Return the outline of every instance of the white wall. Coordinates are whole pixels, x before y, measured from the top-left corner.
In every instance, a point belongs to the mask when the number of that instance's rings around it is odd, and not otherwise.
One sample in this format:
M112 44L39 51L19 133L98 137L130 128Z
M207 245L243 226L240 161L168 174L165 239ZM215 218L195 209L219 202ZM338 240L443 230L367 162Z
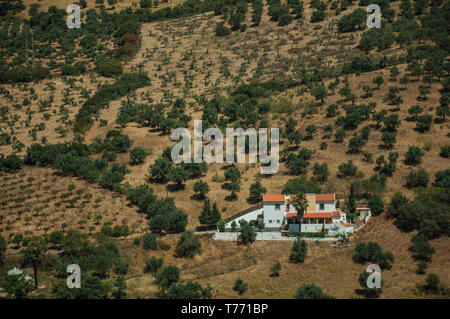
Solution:
M339 224L324 224L326 225L320 224L302 224L301 227L301 232L317 232L323 228L325 229L323 230L327 230L329 235L333 235L341 233L350 233L354 231L353 226L347 227L345 227Z
M225 228L231 228L231 225L233 221L235 221L237 225L238 228L239 226L239 221L242 219L248 221L246 222L250 222L252 220L256 220L259 214L262 214L263 207L259 209L255 210L248 213L244 215L240 216L235 219L230 221L231 222L226 223Z
M331 212L336 210L335 204L334 202L330 202L318 203L316 201L316 212ZM324 204L324 209L320 210L320 204Z
M263 211L264 217L264 221L265 227L279 227L282 225L284 217L285 209L285 204L283 203L274 203L270 202L272 203L264 203ZM280 204L280 207L277 211L276 207L276 204Z

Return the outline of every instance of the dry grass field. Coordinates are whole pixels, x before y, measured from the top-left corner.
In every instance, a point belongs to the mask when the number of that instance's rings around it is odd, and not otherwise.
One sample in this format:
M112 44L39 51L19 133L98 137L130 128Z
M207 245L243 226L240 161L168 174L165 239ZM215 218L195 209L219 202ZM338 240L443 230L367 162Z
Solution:
M448 294L430 296L422 293L419 288L426 276L415 273L417 263L408 249L412 233L403 233L383 214L373 218L344 245L308 241L308 256L303 264L292 264L289 259L292 242L256 242L246 248L233 242L215 241L208 235L201 235L202 253L192 259L176 258L173 252L180 235L165 235L161 240L172 245L168 251L149 251L133 245L133 239L148 231L148 220L123 196L78 178L60 175L53 168L26 167L15 173L3 173L0 177L0 206L2 237L9 238L17 234L43 235L62 228L78 230L90 234L97 233L106 221L116 225L128 225L133 231L132 235L117 240L122 254L130 264L126 280L128 297L152 298L157 294L157 287L151 274L144 273L145 260L151 256L163 257L165 264L180 267L182 280L193 280L212 287L216 298L292 298L300 285L314 283L323 288L324 292L337 298L363 298L355 291L359 289L358 276L368 266L354 263L351 257L358 242L377 241L383 249L393 253L395 260L392 268L381 273L385 284L381 298L448 298ZM348 61L358 53L357 45L362 32L337 33L335 13L328 9L326 19L318 23L309 23L313 9L305 3L305 18L282 27L271 21L265 4L260 25L225 37L215 37L215 27L220 18L209 13L178 19L142 24L140 51L124 65L126 71L144 70L149 76L152 84L133 93L137 103L144 103L146 93L156 102L164 103L171 97L185 97L187 104L186 113L192 116L188 129L193 133L193 120L202 118L202 111L198 104L199 96L210 98L218 93L225 96L240 84L250 82L263 64L261 80L296 75L297 53L302 52L302 61L309 67L316 65L338 65ZM398 80L408 72L406 63L397 66L400 74L395 81L389 79L389 69L348 75L348 84L360 103L376 102L375 112L394 108L383 99L391 86L399 86L403 101L397 114L401 122L397 132L397 141L391 150L381 149L381 130L371 130L369 141L361 150L373 153L374 159L391 151L399 152L396 172L389 178L382 196L387 204L395 192L401 191L411 200L415 191L405 188L405 178L412 169L424 168L433 180L436 172L450 167L449 159L439 156L441 147L448 145L449 121L433 124L426 134L414 131L415 123L407 120L409 107L418 103L424 110L424 114L434 114L439 103L441 83L432 83L426 101L419 101L419 87L424 82L413 80L404 87ZM70 141L74 138L73 123L75 116L86 99L93 94L101 83L111 83L113 79L102 77L92 71L77 77L72 84L60 76L31 85L38 96L26 107L11 107L20 103L30 94L17 85L0 85L11 92L12 100L0 95L0 105L9 105L9 116L15 120L12 127L5 122L0 123L1 131L11 132L24 147L18 152L10 145L0 145L0 153L25 155L27 145L44 140L50 144ZM374 164L364 161L362 154L347 154L348 140L370 121L365 121L341 143L334 142L332 138L324 138L324 127L336 121L326 117L326 107L330 104L347 105L338 92L344 85L344 75L339 84L321 106L302 85L268 97L273 106L268 119L271 127L284 127L287 117L298 121L297 129L304 132L307 125L313 124L318 128L312 139L301 142L300 146L313 150L310 169L315 162L327 163L331 175L321 187L324 192L336 193L337 198L347 198L350 184L357 179L365 179L374 174ZM148 183L158 197L173 197L176 205L188 215L188 230L195 231L203 202L192 199L193 185L198 179L188 180L182 190L173 190L166 184L150 183L149 168L168 146L174 145L169 136L132 122L123 127L115 123L124 98L112 101L83 137L87 145L105 137L108 131L116 129L129 136L135 146L142 146L149 154L142 164L130 165L130 152L119 153L116 161L127 165L131 172L125 175L124 181L134 186ZM225 199L230 192L222 187L225 164L210 164L203 179L210 186L209 199L217 203L223 218L227 218L251 206L247 201L250 185L259 179L269 193L279 193L288 180L296 176L290 174L284 163L280 163L280 171L272 176L260 178L260 164L236 164L242 175L241 191L233 202ZM443 287L450 290L450 253L448 236L430 242L436 251L426 271L439 275ZM421 163L413 168L402 162L410 144L426 150ZM338 166L351 158L361 172L358 177L342 178L337 177ZM25 4L39 3L44 11L52 4L64 9L71 1L61 0L30 0ZM231 289L238 276L248 283L249 289L241 296ZM282 264L280 277L270 277L270 267L278 261ZM133 5L132 0L119 1L115 6L115 12ZM374 88L372 98L362 99L364 84ZM386 55L405 53L405 49L395 44ZM49 272L44 274L43 286L48 288L54 280ZM386 80L378 90L372 80L380 74ZM170 0L157 7L175 6L183 1ZM35 138L29 131L45 122L45 128L37 130ZM10 241L8 246L13 256L19 251ZM94 0L88 0L88 8L95 8ZM278 112L286 104L290 113ZM326 150L319 149L322 142L328 142ZM251 25L250 9L245 23ZM27 114L33 114L26 126ZM62 106L68 98L70 107ZM399 1L391 5L398 10ZM381 52L373 51L373 56L380 56ZM312 178L312 170L308 169L308 178ZM323 81L326 86L335 79ZM241 70L247 60L246 68Z

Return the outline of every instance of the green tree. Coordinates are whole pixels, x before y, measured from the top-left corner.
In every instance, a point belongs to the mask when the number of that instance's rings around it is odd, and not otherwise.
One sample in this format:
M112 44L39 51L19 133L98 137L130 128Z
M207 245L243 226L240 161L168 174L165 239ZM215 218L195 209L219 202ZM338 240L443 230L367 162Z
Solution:
M427 276L426 281L426 285L424 286L425 290L433 293L437 293L439 289L440 280L438 276L436 274L432 273L431 273Z
M416 120L416 118L421 112L422 114L423 109L418 105L413 105L415 106L411 106L408 110L408 112L411 116L411 119Z
M419 260L428 261L431 259L431 255L435 253L435 249L431 246L427 238L423 235L418 234L418 235L413 236L411 240L412 244L413 244L411 248L414 253L414 258L418 259Z
M250 185L250 193L249 200L250 202L255 203L262 201L262 194L266 193L266 188L262 186L261 182L259 180Z
M357 172L357 167L354 165L352 160L350 160L348 161L343 163L338 166L339 173L340 177L346 177L355 176Z
M255 241L257 235L253 227L248 224L245 220L241 220L239 221L240 225L240 232L238 238L238 244L249 245Z
M358 276L358 281L360 285L364 290L363 290L366 297L371 298L376 298L380 296L382 288L369 288L367 285L367 279L369 278L370 274L369 272L365 271L364 271ZM381 286L383 286L383 281L381 281Z
M197 236L196 236L190 231L185 231L181 236L176 247L175 252L178 257L181 257L192 258L197 254L201 253L201 244Z
M29 293L33 290L33 279L21 270L16 268L9 271L2 280L1 283L2 286L8 295L17 299L22 299L26 298Z
M391 149L393 145L396 141L396 135L398 135L394 132L393 132L386 131L382 133L382 135L381 139L383 143L383 147L387 149Z
M203 288L200 284L191 282L193 281L189 281L185 284L181 283L172 284L166 294L165 298L168 299L208 299L212 298L211 287Z
M6 254L7 246L6 242L2 236L0 234L0 265L1 267L4 263L5 258Z
M395 66L391 68L390 71L390 75L392 80L396 81L397 77L399 74L400 73L397 67Z
M329 172L327 163L321 163L323 164L315 163L313 169L313 174L317 180L321 183L324 183L327 179L330 174Z
M147 249L153 250L157 250L158 246L157 245L157 237L155 234L149 233L147 234L145 234L142 239L143 245L144 248Z
M429 177L427 173L424 169L420 169L416 171L411 171L406 177L406 186L409 188L422 187L426 187L429 181Z
M228 188L231 192L231 198L236 198L236 192L240 192L240 182L241 174L238 168L234 166L231 166L226 169L224 176L225 176L225 180L229 182L228 184Z
M279 262L275 263L275 264L271 266L270 270L271 272L271 276L275 277L279 277L279 274L282 268L281 264L279 263L281 262Z
M161 272L156 273L155 278L156 278L156 282L162 293L163 293L168 289L169 289L172 284L177 283L180 279L180 273L179 269L175 266L170 265L165 267L160 271Z
M346 136L346 134L344 130L343 129L340 129L336 130L336 131L334 136L336 141L336 142L341 143Z
M424 153L419 147L415 146L409 146L407 153L405 155L405 164L410 165L415 165L419 163L420 163L422 156L423 158Z
M154 256L152 256L145 261L146 265L144 269L145 274L146 273L150 273L154 274L158 272L161 268L163 264L164 263L163 258L158 258Z
M420 274L424 274L426 269L428 268L427 263L425 261L421 260L417 265L417 273Z
M353 220L356 215L356 207L354 189L354 184L352 183L350 187L350 193L348 199L347 198L346 204L349 214L350 219L353 221Z
M322 289L319 287L313 284L307 284L299 287L295 296L296 299L327 299L331 298L331 297L323 293Z
M321 103L324 103L324 99L327 97L328 93L326 87L322 84L315 86L311 91L312 97L313 95L316 99L321 101Z
M188 174L184 168L180 166L181 167L175 167L170 170L169 174L169 178L171 181L176 183L177 189L183 188L182 187L182 183L186 181L188 178Z
M301 193L297 193L296 195L295 193L295 198L293 204L296 209L300 212L305 212L308 206L308 202L305 194Z
M233 290L234 290L240 294L244 293L247 289L248 287L247 283L246 283L240 278L238 278L235 282L234 287L233 285Z
M41 262L42 257L46 254L47 250L47 244L44 238L39 236L33 236L28 243L28 244L23 251L24 255L24 259L25 263L32 265L34 274L34 279L35 289L38 289L38 276L39 266Z
M194 182L193 189L196 194L197 192L196 197L200 199L204 199L206 195L209 191L210 189L207 183L202 180L201 180Z
M376 84L378 89L380 89L380 87L384 82L384 80L382 76L377 76L373 79L373 83Z
M153 165L150 166L150 173L153 178L157 181L161 183L166 182L170 173L172 166L172 162L164 158L158 158Z
M307 245L305 240L296 239L296 241L294 241L290 256L290 260L294 262L301 263L303 263L306 257L307 253Z
M231 30L227 27L224 24L224 22L220 22L216 24L215 33L216 36L221 37L229 35L231 32Z
M416 125L415 130L422 133L429 131L431 127L433 119L432 115L426 114L428 115L420 115L416 117Z
M147 153L142 147L138 146L136 147L135 147L131 150L130 155L131 163L134 164L138 164L143 163L147 155Z
M371 196L368 203L368 207L370 208L372 214L375 216L379 215L384 209L384 203L382 199L375 194Z
M365 141L361 136L358 135L353 137L349 140L349 153L358 153L361 149L366 143L366 139Z

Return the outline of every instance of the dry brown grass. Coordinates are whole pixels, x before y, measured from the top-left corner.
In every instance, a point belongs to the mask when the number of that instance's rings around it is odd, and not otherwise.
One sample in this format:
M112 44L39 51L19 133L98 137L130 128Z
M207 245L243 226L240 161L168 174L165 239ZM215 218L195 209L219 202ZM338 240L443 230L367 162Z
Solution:
M387 282L381 298L409 298L428 297L420 294L416 286L424 281L425 277L415 273L416 264L408 250L411 234L402 233L381 215L373 219L344 247L326 243L309 243L308 258L304 264L291 264L288 259L292 242L257 242L247 249L230 242L214 241L206 236L201 238L203 253L191 260L174 258L174 250L178 235L168 235L163 240L171 243L172 247L168 252L153 252L134 247L131 238L119 241L123 254L131 262L127 282L130 297L152 297L157 291L151 275L142 273L146 258L153 255L164 257L165 263L180 266L183 279L199 280L203 284L211 284L217 298L239 297L231 288L238 276L249 282L249 290L240 297L255 298L291 298L300 285L313 282L323 288L326 293L341 298L357 297L355 291L359 286L357 279L366 266L353 263L351 258L355 245L361 241L377 241L385 250L392 251L396 260L392 269L383 272L382 278ZM176 97L185 95L187 102L195 102L195 95L205 94L210 97L228 87L232 88L240 84L220 74L221 57L228 58L231 75L237 76L241 64L250 56L251 62L245 75L239 76L243 83L250 80L259 60L263 59L266 67L262 80L275 76L292 74L294 68L285 69L285 60L289 66L297 53L301 53L306 61L317 61L318 52L325 53L323 65L346 62L356 53L359 33L352 40L349 34L337 34L332 22L340 18L330 11L325 21L315 24L309 23L312 9L307 6L304 22L295 21L287 27L280 27L269 21L266 5L260 26L222 38L214 37L215 24L220 19L209 14L143 25L141 49L134 59L127 63L126 70L133 70L140 62L151 77L151 86L137 90L136 95L140 102L142 93L149 92L156 103L164 99L164 91L169 91ZM397 142L392 150L400 153L396 172L388 181L383 198L387 203L394 192L400 191L413 198L413 192L404 188L405 177L412 168L403 164L402 160L409 145L423 146L425 142L432 142L431 149L425 153L420 165L433 177L435 172L449 167L449 161L439 156L440 147L448 144L449 123L433 124L429 133L421 134L413 130L414 123L406 121L408 107L417 104L421 105L427 114L432 114L439 103L439 83L432 84L427 101L417 101L419 81L413 81L400 93L404 101L397 113L402 121L397 134ZM312 140L303 141L300 146L315 150L311 163L326 162L332 175L322 187L325 192L336 192L338 199L346 196L352 179L340 179L336 176L338 165L351 158L368 179L373 173L374 164L363 162L361 154L347 154L348 136L342 145L322 138L322 127L335 121L325 117L325 106L334 103L345 104L337 93L327 97L325 105L319 106L317 114L303 117L304 106L314 99L308 92L300 96L298 86L273 97L275 101L282 97L291 100L296 107L295 111L288 115L271 114L271 127L283 127L287 116L297 119L300 131L310 124L315 124L319 131ZM59 177L53 182L46 181L45 173L54 174L51 169L25 168L26 176L34 176L51 190L66 189L71 182L103 199L97 210L105 215L104 221L112 219L112 213L118 211L117 223L124 218L145 228L146 222L136 209L127 207L124 198L77 179ZM123 130L134 142L133 146L142 146L152 152L141 165L129 166L131 172L124 180L135 186L148 182L148 168L171 142L170 137L130 122ZM211 190L208 196L221 207L227 208L221 215L226 218L250 206L246 200L249 194L249 187L259 170L259 165L237 164L243 173L241 190L236 201L225 201L229 192L213 181L214 175L223 176L224 165L209 165L207 175L201 178L209 183ZM19 233L29 230L41 233L46 225L52 230L60 228L60 223L69 221L75 229L89 208L68 208L63 218L51 199L48 209L48 222L38 226L23 226L23 218L17 221L3 234ZM403 87L397 82L389 81L389 69L348 76L349 85L354 93L361 97L363 83L375 87L371 80L377 75L382 74L386 83L367 100L359 98L356 103L377 102L376 111L393 108L382 101L389 86ZM167 185L151 184L159 197L174 196L176 205L189 214L188 229L194 229L197 225L202 203L191 199L194 180L188 180L184 190L173 192L167 191ZM445 287L450 281L448 238L431 241L436 252L427 272L437 273ZM108 126L99 126L97 121L85 137L85 143L92 143L97 136L103 138L109 130L118 128L115 123L121 100L111 102L100 118L108 121ZM290 177L283 163L278 174L260 180L269 193L279 193ZM62 90L67 87L60 78L55 78L57 90L53 93L44 90L45 82L33 86L41 99L47 99L52 93L55 98L55 106L62 103ZM73 136L70 130L64 139L53 131L61 123L56 121L59 116L53 116L46 124L45 135L50 143L70 140ZM373 153L374 160L381 154L387 155L389 151L379 148L382 132L372 130L368 144L362 149ZM193 87L185 93L183 70L188 70L194 56L196 65ZM27 146L33 142L28 133L29 128L21 127L20 121L15 124L15 136ZM278 261L282 264L283 269L279 278L269 277L269 267ZM174 71L181 87L172 82L165 86L160 76ZM3 199L18 191L8 182L0 187ZM19 104L25 96L17 87L5 86ZM201 119L202 113L196 104L186 110L194 119ZM74 98L78 104L70 108L69 118L73 119L82 101L76 94ZM85 82L84 87L95 90L98 83L90 83L88 76L82 76ZM10 109L11 115L19 115L23 121L26 117L25 110ZM118 162L129 164L129 153L118 154ZM32 127L42 121L42 115L35 113L32 118ZM16 210L8 210L9 204L0 211L13 218ZM6 154L12 153L11 146L0 146L0 152ZM399 65L400 73L398 79L406 73L406 65ZM327 150L318 150L322 141L329 143ZM40 1L43 8L58 1ZM388 54L403 52L401 48L393 47ZM211 84L205 86L205 76L209 71ZM115 6L119 9L131 2L127 0ZM36 100L30 109L37 111ZM343 76L336 92L343 86ZM45 134L38 131L38 141ZM0 103L9 103L1 96ZM155 50L153 57L145 56ZM368 123L364 121L357 131ZM60 0L57 5L67 6ZM41 204L34 201L33 207Z
M147 222L144 215L137 213L136 207L129 207L126 198L122 195L110 192L97 186L76 178L59 176L55 170L48 168L36 168L26 167L14 174L5 174L0 178L2 193L0 197L1 206L0 213L5 217L0 227L3 229L2 236L7 239L14 235L20 234L31 236L48 234L53 231L62 229L62 224L67 224L65 231L72 229L87 233L94 233L99 231L104 222L110 222L114 225L126 225L138 233L147 228ZM99 215L103 216L99 222L95 218ZM69 188L72 184L76 187L70 192ZM68 201L73 199L77 199L72 203ZM70 195L67 197L61 196L64 194ZM84 197L89 194L89 198ZM14 243L9 246L14 247Z
M331 243L322 242L318 244L312 241L308 242L308 254L304 264L294 264L289 261L289 256L292 245L290 241L278 242L274 241L256 242L249 247L237 246L235 242L215 241L208 236L201 236L202 253L192 259L174 258L174 248L177 240L172 236L167 236L162 239L171 244L172 248L168 252L154 251L145 251L142 247L137 248L132 245L131 240L120 241L121 249L126 258L131 262L127 281L132 296L153 296L157 290L150 274L142 274L146 259L152 256L163 257L166 265L175 265L180 268L183 280L194 280L213 288L215 298L292 298L300 285L314 283L323 288L326 293L339 298L362 298L355 291L360 288L357 277L368 266L354 263L351 257L358 242L377 241L384 251L389 251L393 253L395 260L392 268L382 272L382 278L385 282L381 298L424 298L437 296L422 294L418 286L424 283L426 275L419 275L415 272L417 263L409 250L411 234L401 233L392 223L383 216L371 218L368 224L354 235L349 244L342 246ZM426 273L433 272L439 276L444 287L448 288L450 281L448 246L448 238L430 241L436 251ZM233 282L239 277L249 284L248 291L240 296L232 290ZM270 277L270 267L278 261L282 264L282 269L279 277ZM449 298L447 294L439 297Z

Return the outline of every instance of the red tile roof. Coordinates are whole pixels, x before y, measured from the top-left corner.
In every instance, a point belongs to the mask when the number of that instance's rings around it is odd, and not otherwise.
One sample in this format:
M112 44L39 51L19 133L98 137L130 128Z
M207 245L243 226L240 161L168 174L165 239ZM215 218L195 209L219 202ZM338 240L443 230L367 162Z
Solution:
M263 197L263 201L266 202L284 202L285 200L285 195L283 194L264 194ZM335 200L335 194L316 194L316 202L334 202ZM293 202L295 200L296 196L297 195L291 194L289 197L289 201Z
M282 194L264 194L263 197L263 202L284 202L285 200L285 196Z
M347 224L343 223L342 226L347 227L353 226L351 224Z
M332 212L322 212L320 213L305 213L303 216L303 218L328 218L332 217Z
M335 200L335 194L316 194L316 202L334 202Z
M333 211L332 214L333 217L340 217L340 215L341 215L339 211Z
M286 213L286 218L296 218L297 217L297 213Z

